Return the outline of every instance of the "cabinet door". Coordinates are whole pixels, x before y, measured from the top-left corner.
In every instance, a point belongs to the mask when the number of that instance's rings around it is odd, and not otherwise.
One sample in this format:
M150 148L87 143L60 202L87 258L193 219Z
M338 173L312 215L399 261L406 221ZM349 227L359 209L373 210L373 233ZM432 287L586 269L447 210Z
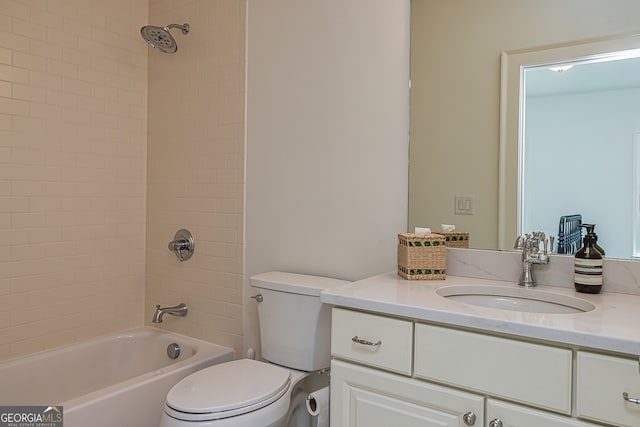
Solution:
M330 423L331 427L431 427L482 426L484 418L484 398L480 396L360 366L341 361L333 360L331 364ZM475 418L475 422L471 422L470 418Z
M640 399L640 382L639 363L637 359L628 359L579 351L577 357L577 385L576 400L577 416L583 418L616 425L616 426L635 427L640 426L640 404L625 400L622 393L627 393L629 399Z
M570 418L516 405L492 399L487 399L487 425L490 426L492 421L496 426L498 419L503 427L597 427L597 426Z

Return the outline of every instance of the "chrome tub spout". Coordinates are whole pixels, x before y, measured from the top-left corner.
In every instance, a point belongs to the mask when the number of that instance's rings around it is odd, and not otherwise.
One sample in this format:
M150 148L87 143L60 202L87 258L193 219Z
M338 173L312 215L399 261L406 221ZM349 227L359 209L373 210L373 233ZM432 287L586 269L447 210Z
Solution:
M162 307L158 304L156 306L156 310L153 316L152 321L154 323L162 323L164 313L169 314L175 316L183 317L187 315L188 311L187 305L181 302L179 305L172 307Z

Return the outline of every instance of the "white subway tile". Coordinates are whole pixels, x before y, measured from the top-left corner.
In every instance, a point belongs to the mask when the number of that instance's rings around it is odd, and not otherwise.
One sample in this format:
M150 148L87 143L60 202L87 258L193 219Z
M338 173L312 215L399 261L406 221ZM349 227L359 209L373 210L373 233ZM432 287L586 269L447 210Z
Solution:
M65 77L74 78L78 78L79 74L78 67L77 65L56 60L52 59L47 59L47 72L51 74L60 76Z
M26 20L29 19L30 14L30 10L28 6L24 5L19 1L8 0L3 0L1 12L4 15Z
M25 101L21 100L12 99L4 98L0 98L0 114L5 114L26 116L29 112L29 103Z
M27 83L29 79L29 71L25 69L3 64L0 64L0 80L12 82L23 83Z
M5 97L10 98L12 95L12 83L10 82L4 81L0 81L0 97Z
M155 1L115 0L111 2L55 0L4 0L0 20L0 36L0 206L13 206L0 214L0 238L14 243L0 248L0 295L30 293L29 310L16 311L12 318L0 309L0 359L50 347L58 342L48 337L69 341L147 322L154 302L173 303L208 299L213 304L194 304L191 319L168 319L166 327L233 347L242 346L242 241L244 65L243 60L244 1L233 1L221 8L206 0ZM219 45L212 35L180 39L182 60L149 52L137 33L139 24L150 22L174 22L171 18L222 29L226 33ZM189 226L202 246L190 265L181 265L165 246L178 227ZM170 160L177 158L199 169L193 176L176 176ZM154 71L147 76L147 65Z
M13 56L12 54L12 50L6 48L0 47L0 63L11 65Z
M62 77L56 75L52 75L45 72L41 72L31 71L29 74L29 84L33 86L56 90L62 90Z
M16 99L43 103L46 102L46 90L43 88L36 87L19 84L13 84L13 98Z
M46 27L23 20L15 18L13 20L13 33L20 36L23 36L29 39L46 40Z
M31 7L30 12L30 19L33 23L60 30L62 30L64 25L64 20L62 16L55 14L47 12L45 8L40 9L36 7ZM33 3L38 4L44 4L44 1L37 0Z
M51 28L46 28L46 40L50 43L59 46L71 48L78 48L78 35L58 30Z
M0 114L0 130L12 130L12 116L7 114ZM1 154L0 157L1 159Z

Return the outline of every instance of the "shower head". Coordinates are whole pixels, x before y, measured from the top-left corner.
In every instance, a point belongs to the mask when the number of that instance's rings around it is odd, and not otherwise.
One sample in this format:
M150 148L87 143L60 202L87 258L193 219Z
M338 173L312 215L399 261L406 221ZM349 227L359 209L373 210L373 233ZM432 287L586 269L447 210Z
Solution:
M184 25L175 24L171 24L165 27L151 26L151 25L142 27L140 31L143 38L151 47L156 48L165 53L175 53L177 50L177 44L175 40L171 35L169 31L172 28L179 28L185 36L190 30L189 24L185 23Z

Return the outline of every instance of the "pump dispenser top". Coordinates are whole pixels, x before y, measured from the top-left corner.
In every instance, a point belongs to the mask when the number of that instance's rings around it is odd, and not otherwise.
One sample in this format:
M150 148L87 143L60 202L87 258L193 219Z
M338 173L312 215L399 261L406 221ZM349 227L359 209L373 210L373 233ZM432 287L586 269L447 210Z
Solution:
M605 250L597 243L598 237L595 232L595 224L581 224L581 227L584 227L586 231L586 234L591 236L593 238L594 242L594 247L600 252L603 257L605 256Z

